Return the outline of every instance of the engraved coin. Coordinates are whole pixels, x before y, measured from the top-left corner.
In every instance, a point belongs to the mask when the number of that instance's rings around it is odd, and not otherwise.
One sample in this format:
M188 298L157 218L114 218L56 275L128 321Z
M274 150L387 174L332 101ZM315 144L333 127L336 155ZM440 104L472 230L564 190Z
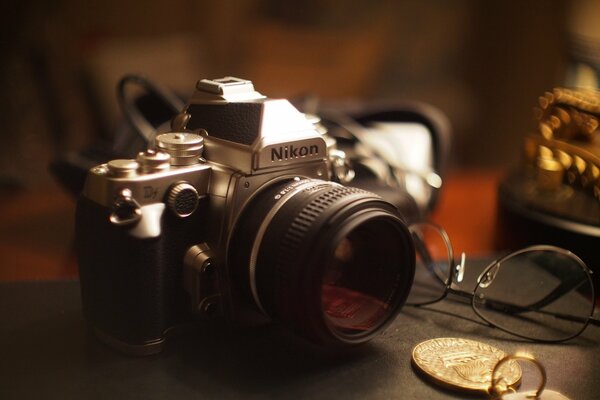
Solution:
M492 371L497 362L506 356L504 352L490 345L472 340L457 338L437 338L420 343L413 349L412 356L413 364L428 377L436 383L452 388L468 391L485 392L486 394L491 382ZM519 385L522 373L518 362L510 361L501 367L497 376L504 378L500 383L510 386Z

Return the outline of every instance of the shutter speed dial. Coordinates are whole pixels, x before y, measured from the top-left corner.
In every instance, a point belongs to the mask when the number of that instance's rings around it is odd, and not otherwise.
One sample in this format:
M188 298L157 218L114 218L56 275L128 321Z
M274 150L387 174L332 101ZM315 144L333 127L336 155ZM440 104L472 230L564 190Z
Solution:
M198 205L200 197L195 187L186 182L180 182L173 185L169 191L167 198L167 205L176 216L183 218L189 216L195 211Z

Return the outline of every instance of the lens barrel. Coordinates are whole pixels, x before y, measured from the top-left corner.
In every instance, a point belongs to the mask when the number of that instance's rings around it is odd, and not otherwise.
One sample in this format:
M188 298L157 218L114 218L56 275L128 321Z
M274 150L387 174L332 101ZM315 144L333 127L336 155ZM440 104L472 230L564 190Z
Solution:
M326 181L307 179L274 183L258 194L245 209L237 222L228 247L228 263L236 288L245 290L249 300L270 317L280 321L316 342L337 345L362 343L370 339L394 319L407 298L414 276L415 254L410 233L394 206L372 193Z

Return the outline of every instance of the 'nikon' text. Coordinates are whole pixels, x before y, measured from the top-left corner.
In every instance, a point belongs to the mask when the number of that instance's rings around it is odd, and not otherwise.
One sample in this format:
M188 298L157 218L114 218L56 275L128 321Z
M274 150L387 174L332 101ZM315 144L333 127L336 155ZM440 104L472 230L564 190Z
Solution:
M303 146L298 146L291 145L287 146L281 146L277 148L271 148L271 162L280 161L299 158L318 155L319 150L317 145Z

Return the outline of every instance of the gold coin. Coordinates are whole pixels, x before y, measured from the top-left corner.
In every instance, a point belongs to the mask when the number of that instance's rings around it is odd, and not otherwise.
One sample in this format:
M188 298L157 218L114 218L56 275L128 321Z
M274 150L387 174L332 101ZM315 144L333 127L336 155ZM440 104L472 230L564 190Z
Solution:
M504 352L490 345L472 340L457 338L437 338L420 343L412 351L412 361L416 367L435 382L444 386L456 389L486 393L491 384L491 374L496 363L507 355ZM502 383L508 386L519 385L521 378L521 369L518 363L514 361L509 361L500 368L497 376L503 377Z

